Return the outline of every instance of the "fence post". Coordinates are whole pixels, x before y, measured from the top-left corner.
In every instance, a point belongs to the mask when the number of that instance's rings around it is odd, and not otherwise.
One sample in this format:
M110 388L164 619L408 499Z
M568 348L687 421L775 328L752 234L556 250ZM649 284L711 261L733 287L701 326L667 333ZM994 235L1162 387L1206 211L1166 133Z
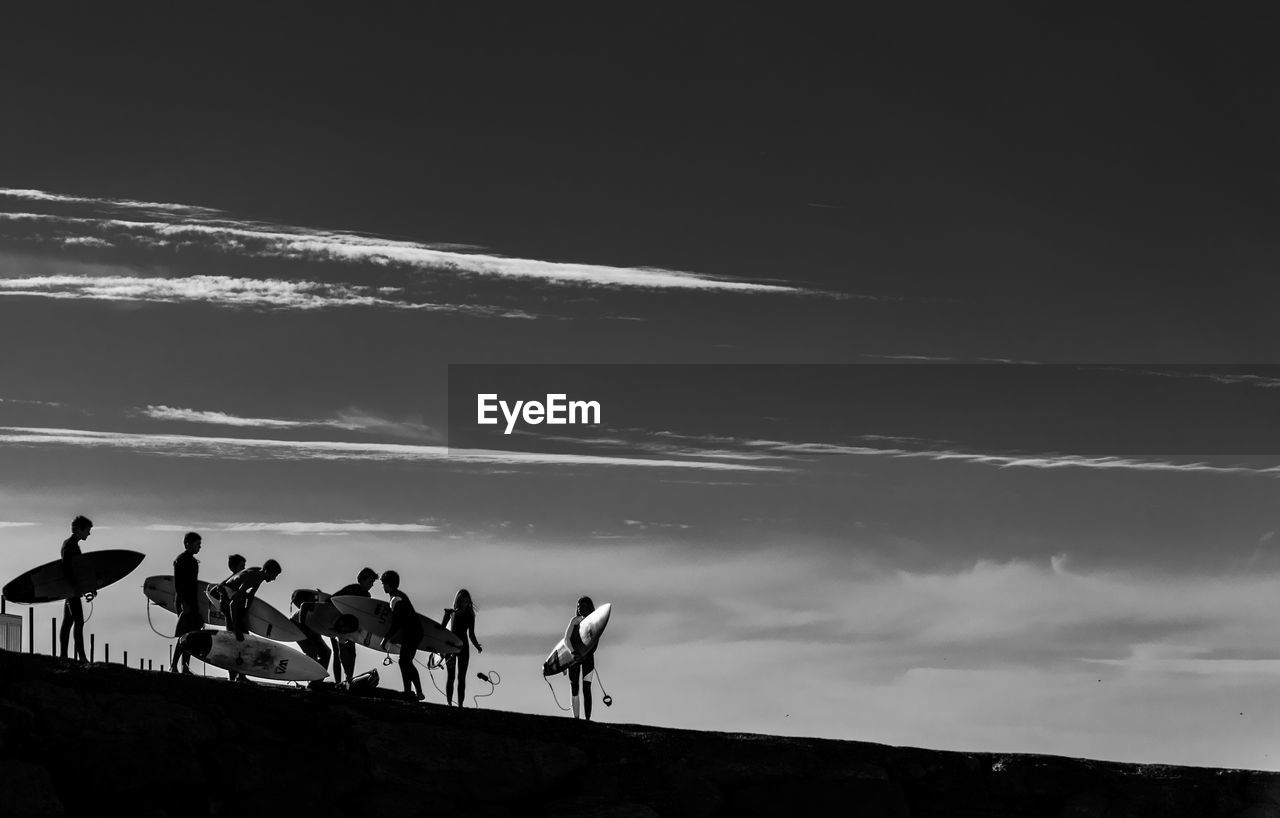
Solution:
M28 608L29 614L29 653L34 655L34 607Z
M95 660L96 649L95 642L95 635L91 633L89 636L90 649L89 652L90 663L93 663Z
M57 657L57 617L51 617L51 655Z
M109 643L104 643L104 664L109 664L110 660L110 648Z
M123 659L122 664L126 667L128 667L128 655L127 650L123 652Z

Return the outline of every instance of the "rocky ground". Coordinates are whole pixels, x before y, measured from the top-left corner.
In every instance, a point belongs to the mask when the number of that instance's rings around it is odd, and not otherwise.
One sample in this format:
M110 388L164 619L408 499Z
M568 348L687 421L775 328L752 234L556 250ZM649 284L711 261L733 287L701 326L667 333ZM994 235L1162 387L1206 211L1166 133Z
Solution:
M1280 818L1280 775L1248 771L1131 765L1042 756L944 752L852 742L684 731L640 726L575 722L570 719L410 704L384 696L361 699L338 693L230 684L225 681L134 670L115 665L78 666L52 658L0 652L0 816L61 816L121 808L136 816L397 816L641 816L792 815L889 816L1119 818L1137 817Z

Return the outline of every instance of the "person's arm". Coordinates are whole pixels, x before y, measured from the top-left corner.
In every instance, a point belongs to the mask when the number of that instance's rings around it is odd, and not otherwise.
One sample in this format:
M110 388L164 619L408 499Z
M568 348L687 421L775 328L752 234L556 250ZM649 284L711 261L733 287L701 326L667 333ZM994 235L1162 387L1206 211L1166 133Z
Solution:
M441 626L443 628L448 628L450 622L454 614L454 609L446 608L444 611L444 615L442 619Z
M477 652L483 652L483 649L475 634L474 625L474 620L473 620L468 630L470 640L477 650Z
M585 653L585 646L581 641L578 631L578 627L582 619L575 616L571 621L566 631L564 640L571 652L575 657L579 657Z

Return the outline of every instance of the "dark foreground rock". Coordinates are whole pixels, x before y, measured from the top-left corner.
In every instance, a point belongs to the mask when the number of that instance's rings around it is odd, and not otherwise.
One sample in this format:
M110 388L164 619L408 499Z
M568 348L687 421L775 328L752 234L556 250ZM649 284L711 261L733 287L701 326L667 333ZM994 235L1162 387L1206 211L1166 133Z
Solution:
M45 657L0 652L0 817L59 816L123 810L134 816L358 816L600 816L831 815L880 817L1123 818L1280 818L1280 775L1247 771L1116 764L1054 757L944 752L852 742L695 732L403 703L387 697L356 699L342 694L257 686L104 666L82 667Z

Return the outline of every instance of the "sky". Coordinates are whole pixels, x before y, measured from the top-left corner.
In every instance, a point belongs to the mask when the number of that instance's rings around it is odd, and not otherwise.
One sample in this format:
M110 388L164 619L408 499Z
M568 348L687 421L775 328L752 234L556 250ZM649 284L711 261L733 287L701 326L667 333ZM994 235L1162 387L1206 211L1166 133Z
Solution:
M1265 29L1239 10L1185 8L1067 18L1047 7L812 12L531 10L501 15L454 9L395 14L268 5L253 16L177 16L165 6L14 16L18 36L0 55L0 165L0 579L54 558L76 513L97 523L86 548L131 548L147 555L137 572L100 594L87 629L118 654L164 660L175 617L145 606L142 577L170 573L186 530L202 533L201 578L221 580L229 553L285 566L262 596L285 611L292 588L337 589L365 566L397 569L418 610L436 618L462 586L474 594L482 653L470 665L503 679L482 707L559 714L539 670L584 593L615 606L596 664L614 704L597 718L684 728L815 736L939 748L1280 770L1280 648L1271 625L1280 613L1280 449L1268 422L1280 397L1280 339L1274 330L1278 67ZM466 411L484 382L530 397L562 388L604 404L598 428L478 429ZM397 672L363 650L358 664L397 686ZM48 605L36 607L37 650L48 649Z

